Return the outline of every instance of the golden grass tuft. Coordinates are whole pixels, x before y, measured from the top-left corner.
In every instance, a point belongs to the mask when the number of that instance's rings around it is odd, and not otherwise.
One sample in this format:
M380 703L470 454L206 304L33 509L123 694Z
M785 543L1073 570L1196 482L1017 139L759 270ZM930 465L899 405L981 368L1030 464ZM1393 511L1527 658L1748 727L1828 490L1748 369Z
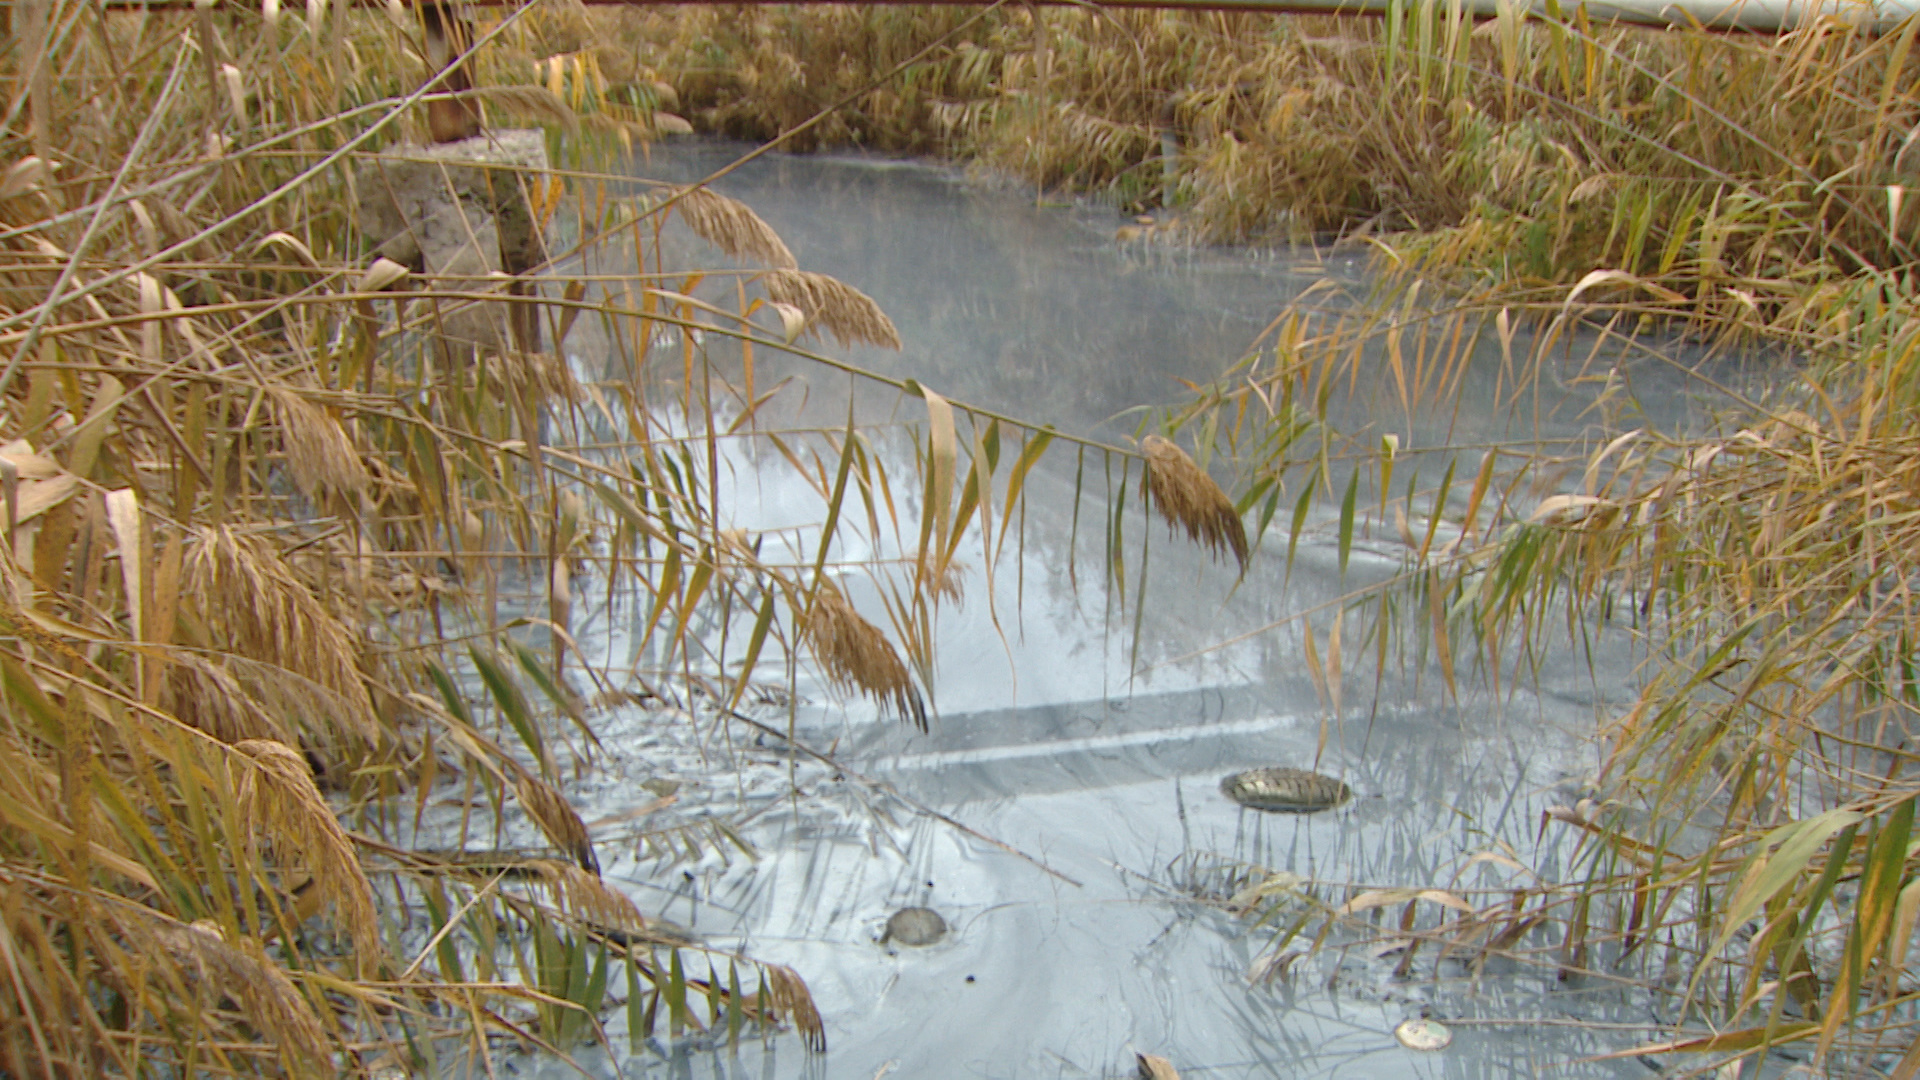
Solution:
M328 1043L324 1026L283 970L268 959L258 943L245 937L230 938L209 919L184 924L143 912L117 921L119 930L146 937L197 975L204 1007L217 1007L225 1000L237 1006L268 1041L285 1049L298 1063L317 1068L328 1063Z
M807 626L807 636L824 671L837 686L862 693L883 708L891 708L902 719L911 720L922 733L929 730L924 702L898 653L878 628L859 615L835 584L824 579L819 584Z
M863 342L899 351L903 347L897 331L890 319L870 297L830 276L811 272L790 269L770 271L761 278L771 301L793 306L805 315L809 328L823 329L845 346Z
M221 643L233 652L298 678L321 699L306 717L316 734L370 743L380 740L382 728L362 676L356 635L330 613L263 542L228 525L196 528L187 553L183 575L189 595L201 597L209 627L224 639Z
M208 1073L228 1073L243 1058L262 1074L317 1078L334 1075L325 1024L288 976L248 937L230 936L209 920L187 923L141 904L39 875L0 869L0 971L6 971L9 992L0 995L0 1074L27 1080L139 1074L139 1059L128 1055L141 1044L125 1037L156 1021L176 1037L201 1037ZM112 1028L91 1011L70 969L51 960L76 937L83 938L101 976L127 1010Z
M296 484L309 498L320 499L329 496L355 497L369 487L370 476L351 440L339 423L299 394L285 387L275 386L268 390L285 431L288 466Z
M523 769L514 769L514 784L521 803L549 841L575 861L582 869L598 875L599 867L587 826L561 793L549 784Z
M778 234L745 204L702 187L686 187L676 193L675 207L690 229L731 257L745 257L770 268L790 270L797 269L797 261Z
M227 744L249 739L270 739L291 743L297 738L283 720L246 689L228 665L190 652L178 651L168 657L169 674L161 689L160 707L182 721Z
M322 899L332 904L338 920L346 926L362 964L372 964L382 952L371 886L345 833L317 789L304 757L292 747L277 740L247 739L234 745L228 768L240 815L252 830L251 837L265 836L283 864L299 859Z
M529 869L538 876L554 896L556 907L598 929L618 931L628 935L644 935L648 925L647 919L624 893L606 885L596 873L573 865L546 860L537 860L529 864Z
M1141 442L1147 463L1147 490L1155 507L1171 528L1180 526L1191 540L1201 543L1217 557L1223 549L1231 551L1243 573L1246 567L1249 545L1244 524L1227 494L1178 446L1159 435L1149 435Z

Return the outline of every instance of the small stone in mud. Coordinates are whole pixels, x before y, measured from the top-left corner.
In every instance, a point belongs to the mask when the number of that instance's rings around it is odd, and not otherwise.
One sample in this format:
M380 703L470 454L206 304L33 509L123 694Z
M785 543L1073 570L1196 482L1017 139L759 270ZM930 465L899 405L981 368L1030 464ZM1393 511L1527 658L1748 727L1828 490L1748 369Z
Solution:
M1221 791L1235 802L1255 810L1304 813L1337 807L1351 798L1351 790L1345 783L1331 777L1294 768L1276 767L1251 770L1226 777L1221 784Z
M912 907L899 910L890 917L880 943L896 942L905 946L918 947L930 945L941 939L947 931L947 924L937 912L925 907Z

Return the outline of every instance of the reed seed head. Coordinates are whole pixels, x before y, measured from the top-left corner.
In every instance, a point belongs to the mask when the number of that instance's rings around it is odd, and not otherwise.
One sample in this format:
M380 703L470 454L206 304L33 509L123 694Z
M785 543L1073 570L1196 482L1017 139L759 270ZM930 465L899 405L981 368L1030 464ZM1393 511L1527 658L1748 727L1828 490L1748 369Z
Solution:
M771 268L792 270L798 266L797 261L778 234L745 204L701 187L688 187L680 190L674 205L690 229L731 257L744 257Z
M1242 572L1246 567L1249 546L1244 524L1227 494L1178 446L1161 436L1149 435L1141 443L1147 460L1147 488L1153 504L1169 525L1183 528L1190 539L1202 544L1216 556L1225 548L1232 551Z
M515 779L515 786L522 805L551 843L569 856L585 871L597 876L600 870L587 826L562 794L550 784L523 770L518 770Z
M234 744L228 766L241 820L266 837L283 863L303 862L322 898L332 905L339 921L345 924L363 963L372 961L382 953L371 886L342 827L314 783L309 767L301 752L278 740L250 739Z
M883 708L891 708L902 719L911 720L922 733L929 730L924 702L899 655L878 628L860 616L833 582L821 580L806 630L816 657L831 681L843 688L860 692Z
M286 434L286 450L289 468L296 484L307 497L317 499L329 495L352 496L364 491L370 483L370 476L351 440L338 422L300 395L282 387L273 387L269 392Z
M827 275L791 269L771 271L762 278L770 300L778 304L790 305L803 313L809 327L823 329L843 345L865 343L896 350L902 349L902 342L892 321L869 296Z

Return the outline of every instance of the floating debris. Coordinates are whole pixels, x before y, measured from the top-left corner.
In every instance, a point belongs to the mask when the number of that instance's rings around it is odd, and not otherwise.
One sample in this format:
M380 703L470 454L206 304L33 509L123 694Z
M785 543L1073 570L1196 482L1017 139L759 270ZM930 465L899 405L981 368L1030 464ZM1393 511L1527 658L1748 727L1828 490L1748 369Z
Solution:
M1229 776L1221 782L1221 790L1228 797L1243 806L1262 811L1305 813L1337 807L1351 798L1352 793L1347 784L1331 777L1294 768L1276 767L1251 770Z
M946 934L948 927L945 921L937 912L925 907L908 907L895 912L889 919L880 943L884 945L893 942L912 947L920 947L934 944Z
M1160 1056L1136 1053L1137 1065L1137 1074L1140 1080L1180 1080L1178 1073L1168 1059Z
M1300 950L1290 950L1276 954L1270 953L1257 958L1249 967L1247 975L1248 983L1256 985L1263 985L1271 982L1276 978L1284 980L1289 977L1291 967L1306 954Z
M1451 1042L1451 1033L1444 1025L1423 1018L1405 1020L1395 1028L1394 1035L1401 1044L1409 1049L1421 1051L1438 1051L1446 1048Z

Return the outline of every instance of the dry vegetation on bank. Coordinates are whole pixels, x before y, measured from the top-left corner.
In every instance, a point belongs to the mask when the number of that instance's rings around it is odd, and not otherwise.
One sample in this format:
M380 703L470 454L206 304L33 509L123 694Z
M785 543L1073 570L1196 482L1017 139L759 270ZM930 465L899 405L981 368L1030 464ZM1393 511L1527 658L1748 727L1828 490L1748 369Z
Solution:
M1523 18L1518 9L1479 24L1446 4L1406 5L1391 19L1347 19L1154 12L884 7L688 8L661 15L595 11L600 53L675 85L679 108L699 129L763 141L791 131L847 96L853 102L789 140L794 149L853 145L978 162L1048 188L1108 192L1134 208L1170 205L1207 241L1293 240L1363 232L1383 240L1401 263L1456 281L1517 289L1571 284L1600 267L1646 282L1638 302L1713 327L1756 324L1815 335L1830 329L1862 288L1911 260L1916 210L1900 186L1920 174L1920 151L1906 150L1920 115L1908 58L1914 27L1872 37L1832 20L1788 37L1675 32ZM1162 135L1175 137L1170 171Z
M622 1003L633 1039L712 1028L723 1042L794 1027L810 1049L823 1046L821 1021L797 972L685 943L600 879L593 838L561 790L568 771L593 762L592 704L644 695L652 670L575 681L566 670L573 574L611 568L647 584L652 657L675 669L702 597L770 611L775 595L805 608L811 579L789 566L714 574L722 545L689 447L652 427L638 376L587 390L550 353L475 348L446 331L490 280L431 279L373 254L352 213L359 162L423 128L419 24L383 13L201 8L148 16L57 1L14 7L0 67L9 112L0 136L0 458L8 543L0 553L0 1074L17 1077L435 1074L455 1061L484 1074L498 1044L564 1049L599 1038L607 1010ZM521 85L488 104L589 133L580 154L655 133L650 106L584 103L556 66L557 90ZM613 343L646 343L708 317L670 299L636 266L619 300L591 318ZM530 186L531 212L593 235L593 183L500 173L493 183ZM549 430L578 435L588 395L603 414L631 420L631 455L612 463L542 446ZM641 824L611 838L669 861L736 842L722 823ZM693 197L704 230L737 245L758 221L734 203ZM630 262L666 210L664 190L623 201ZM531 21L488 26L490 56L544 48ZM423 816L439 818L437 838L462 850L417 850L411 838ZM869 327L876 317L834 294L835 316ZM547 342L564 332L557 307L544 322Z

